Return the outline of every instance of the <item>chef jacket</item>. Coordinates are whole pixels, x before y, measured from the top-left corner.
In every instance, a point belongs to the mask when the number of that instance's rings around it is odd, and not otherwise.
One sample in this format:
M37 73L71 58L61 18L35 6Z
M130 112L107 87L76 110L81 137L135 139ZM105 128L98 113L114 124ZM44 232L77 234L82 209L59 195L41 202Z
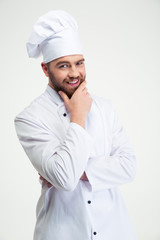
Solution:
M67 110L59 94L48 85L46 90L42 95L37 98L15 118L15 124L18 137L28 157L39 174L54 186L48 188L46 184L42 183L42 188L41 195L37 204L36 213L37 218L34 235L34 240L137 240L123 200L119 190L119 186L132 181L135 176L136 162L135 155L124 130L110 101L96 96L91 96L93 100L91 109L87 116L85 129L73 122L70 122L70 114ZM88 181L80 180L84 170L88 178Z

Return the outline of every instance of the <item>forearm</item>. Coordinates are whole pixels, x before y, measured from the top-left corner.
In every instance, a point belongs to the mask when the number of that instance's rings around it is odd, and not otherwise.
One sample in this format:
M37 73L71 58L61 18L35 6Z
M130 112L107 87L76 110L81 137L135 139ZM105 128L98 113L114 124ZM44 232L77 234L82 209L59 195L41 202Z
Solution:
M127 135L116 113L111 105L105 105L102 109L102 115L104 118L104 136L106 140L106 144L103 146L107 147L101 155L90 158L87 164L85 171L89 181L92 186L93 191L116 187L129 182L132 181L135 176L136 170L136 159L135 154L132 147ZM110 108L109 114L105 109L109 109Z
M81 127L77 125L72 123L70 128L67 134L65 139L56 153L48 159L44 159L42 163L43 169L41 173L41 174L45 179L51 183L57 188L66 190L71 191L75 188L84 170L88 160L90 152L90 137Z
M55 186L53 185L44 178L39 174L40 175L40 179L42 182L42 184L46 184L48 188L53 187ZM84 172L81 177L80 180L84 181L88 181L88 179L86 173Z
M40 131L39 126L32 125L32 123L28 121L20 119L16 119L16 127L18 136L21 143L25 151L32 163L35 168L40 174L44 178L58 189L61 189L70 191L74 189L83 173L87 163L90 153L91 146L92 144L92 140L88 133L80 126L74 123L71 123L69 128L63 141L61 142L44 130Z
M131 155L121 156L114 156L104 157L106 156L94 158L89 159L87 166L85 170L86 174L91 185L93 191L101 190L119 186L126 183L130 182L134 179L136 171L136 159L134 154L129 154Z
M70 122L76 123L77 124L84 128L85 128L85 124L86 118L82 116L83 117L80 117L76 114L72 114L70 120Z

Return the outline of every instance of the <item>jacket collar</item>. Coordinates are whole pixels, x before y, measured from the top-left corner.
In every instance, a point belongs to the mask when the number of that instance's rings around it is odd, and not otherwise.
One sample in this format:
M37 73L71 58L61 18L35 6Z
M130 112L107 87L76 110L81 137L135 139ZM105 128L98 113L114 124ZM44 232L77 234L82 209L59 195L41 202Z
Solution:
M55 104L56 102L56 105L60 105L64 104L64 102L58 93L52 88L48 85L47 86L46 91L50 98Z

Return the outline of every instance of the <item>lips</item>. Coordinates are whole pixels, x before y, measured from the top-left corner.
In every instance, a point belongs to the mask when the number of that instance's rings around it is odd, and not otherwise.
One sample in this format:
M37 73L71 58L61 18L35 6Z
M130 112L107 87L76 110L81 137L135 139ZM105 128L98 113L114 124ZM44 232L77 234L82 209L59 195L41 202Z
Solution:
M80 80L77 79L77 80L67 82L67 83L72 84L76 83Z
M80 81L79 79L75 79L77 80L69 81L67 83L68 85L73 86L78 86Z

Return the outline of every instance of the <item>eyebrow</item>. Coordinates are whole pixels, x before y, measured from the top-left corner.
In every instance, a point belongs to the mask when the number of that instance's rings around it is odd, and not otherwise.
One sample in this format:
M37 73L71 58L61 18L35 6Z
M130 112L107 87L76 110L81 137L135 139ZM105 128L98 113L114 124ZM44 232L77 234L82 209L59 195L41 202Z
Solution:
M55 65L58 66L62 64L70 64L70 62L68 61L60 61ZM81 61L85 61L84 57L83 59L77 60L76 63Z

